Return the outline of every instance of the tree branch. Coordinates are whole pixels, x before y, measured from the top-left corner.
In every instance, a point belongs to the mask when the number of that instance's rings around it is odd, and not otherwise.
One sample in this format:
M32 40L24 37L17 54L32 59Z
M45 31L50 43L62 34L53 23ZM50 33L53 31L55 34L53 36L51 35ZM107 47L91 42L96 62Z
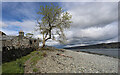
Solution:
M45 36L45 40L48 34L48 31Z

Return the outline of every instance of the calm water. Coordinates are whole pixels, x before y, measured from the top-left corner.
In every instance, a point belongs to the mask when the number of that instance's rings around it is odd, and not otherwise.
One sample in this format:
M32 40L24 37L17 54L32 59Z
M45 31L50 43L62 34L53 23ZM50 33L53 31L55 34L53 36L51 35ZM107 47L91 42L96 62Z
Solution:
M87 51L87 52L91 52L92 53L104 54L104 55L112 56L112 57L117 57L117 58L120 58L120 55L118 56L118 54L120 54L120 50L119 49L70 49L74 51ZM119 52L119 53L118 52Z

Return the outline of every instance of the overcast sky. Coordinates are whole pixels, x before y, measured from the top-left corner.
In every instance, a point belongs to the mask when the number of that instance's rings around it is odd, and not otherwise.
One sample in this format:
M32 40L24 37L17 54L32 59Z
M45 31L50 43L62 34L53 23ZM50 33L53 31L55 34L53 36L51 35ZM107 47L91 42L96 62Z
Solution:
M118 40L118 18L118 3L116 2L55 2L52 4L62 6L61 7L66 11L68 11L71 15L72 13L72 19L70 19L74 22L71 24L71 28L65 31L65 33L67 38L68 44L64 45L62 45L57 42L51 40L47 41L47 45L59 47L64 47L79 46L93 44L102 43L117 42ZM52 3L49 2L3 2L2 5L2 22L0 22L1 25L2 23L2 30L0 30L4 32L8 35L18 35L18 31L22 30L26 33L30 32L35 34L35 37L41 37L43 36L39 34L34 31L34 30L36 23L36 18L38 17L37 12L39 11L40 5L48 5Z

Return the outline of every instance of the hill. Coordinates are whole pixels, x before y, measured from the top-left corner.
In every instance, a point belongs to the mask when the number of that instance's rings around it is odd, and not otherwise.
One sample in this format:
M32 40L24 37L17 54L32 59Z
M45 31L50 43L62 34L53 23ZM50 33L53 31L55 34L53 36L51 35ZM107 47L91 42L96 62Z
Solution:
M63 49L94 49L107 48L120 48L119 43L120 45L120 42L115 42L111 43L104 43L92 45L84 46L80 46L70 47L66 47Z

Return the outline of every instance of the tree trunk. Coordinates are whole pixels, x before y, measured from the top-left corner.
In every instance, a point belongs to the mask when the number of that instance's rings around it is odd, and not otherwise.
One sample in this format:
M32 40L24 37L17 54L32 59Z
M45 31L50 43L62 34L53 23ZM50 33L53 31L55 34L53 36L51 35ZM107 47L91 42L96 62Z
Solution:
M43 43L42 48L46 47L45 46L45 39L43 39Z

